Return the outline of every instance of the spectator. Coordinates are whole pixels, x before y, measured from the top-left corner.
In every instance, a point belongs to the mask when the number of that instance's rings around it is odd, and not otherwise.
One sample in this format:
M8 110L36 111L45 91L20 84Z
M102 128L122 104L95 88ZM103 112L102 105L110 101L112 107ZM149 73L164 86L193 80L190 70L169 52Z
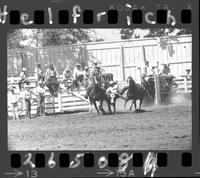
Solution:
M26 71L27 71L26 68L22 68L22 73L21 71L19 78L20 76L19 83L19 88L21 92L21 87L22 83L30 84L28 83L30 83L28 79Z
M78 63L77 62L75 69L74 67L73 76L74 80L77 80L77 78L81 73L82 75L81 67L82 66Z
M31 106L32 92L31 93L30 89L28 85L25 86L24 97L26 108L26 117L31 118Z
M39 81L38 84L37 88L36 88L38 96L37 97L38 102L37 111L37 115L41 116L42 115L45 113L45 98L44 93L45 95L45 89L42 81Z
M8 99L9 99L9 101L11 104L11 108L13 120L17 119L18 120L19 120L18 105L18 100L19 100L18 96L14 94L14 87L12 86L8 89L12 92L11 93Z

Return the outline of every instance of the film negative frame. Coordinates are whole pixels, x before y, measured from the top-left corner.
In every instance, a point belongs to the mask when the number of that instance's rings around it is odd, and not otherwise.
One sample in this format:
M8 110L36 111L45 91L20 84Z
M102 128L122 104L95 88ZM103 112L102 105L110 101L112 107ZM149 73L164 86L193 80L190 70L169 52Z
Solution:
M148 162L150 172L145 176L156 176L160 177L177 176L191 177L200 176L200 133L199 110L199 13L199 2L194 0L179 0L175 1L171 0L160 1L156 0L147 1L143 0L128 1L122 0L112 0L108 1L104 0L65 0L39 1L33 0L27 1L23 0L11 1L0 1L0 6L1 14L6 5L8 15L4 23L0 22L0 46L2 65L0 65L1 77L2 84L1 91L1 106L0 153L1 157L0 170L1 177L95 177L144 177L144 165L147 160L148 155L154 158ZM75 151L71 150L55 151L8 151L7 114L7 97L6 93L7 89L7 30L10 28L120 28L126 28L185 28L192 29L192 73L193 77L192 88L192 150L151 150L147 151L141 150L106 150L102 151L90 150L79 150ZM143 12L158 12L158 10L172 10L175 18L176 16L176 22L173 27L171 23L163 22L159 15L157 19L161 23L149 24L143 19L142 23L129 23L126 18L127 14L131 15L129 10L127 10L130 4L132 9L139 9ZM81 15L78 19L77 23L74 23L72 16L74 6L81 6ZM26 25L22 22L21 16L17 17L24 12L30 14L30 19L34 19L34 23ZM68 10L69 21L63 21L59 19L58 14L59 10ZM105 12L111 13L105 18L102 17L102 21L98 21L98 13L103 13ZM121 163L122 169L120 172L118 168L120 163L119 157L124 155L125 161ZM24 164L25 158L30 158L32 162L28 161ZM85 11L85 19L82 13L85 9L90 11ZM89 18L93 13L93 21ZM118 19L116 20L116 13L118 13ZM52 162L48 161L53 156ZM29 20L23 17L26 22ZM191 12L191 18L188 19ZM128 167L125 166L128 161ZM161 15L164 12L160 11ZM73 160L74 162L70 165Z

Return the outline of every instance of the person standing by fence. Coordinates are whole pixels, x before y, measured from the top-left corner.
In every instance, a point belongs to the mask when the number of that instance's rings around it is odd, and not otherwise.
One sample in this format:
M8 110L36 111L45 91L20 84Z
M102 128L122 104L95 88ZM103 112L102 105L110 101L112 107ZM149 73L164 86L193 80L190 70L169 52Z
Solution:
M26 117L31 118L31 106L32 92L31 93L30 89L28 85L25 86L24 97L26 109Z
M45 90L43 82L40 80L38 83L38 85L36 89L38 95L37 98L37 104L38 102L37 107L37 115L40 116L44 114L45 112L45 98L44 93L45 95Z
M11 104L11 108L13 120L17 119L18 120L19 120L18 107L18 99L19 99L17 95L16 96L14 92L14 88L12 85L9 89L10 92L11 90L10 96L9 94L8 100Z

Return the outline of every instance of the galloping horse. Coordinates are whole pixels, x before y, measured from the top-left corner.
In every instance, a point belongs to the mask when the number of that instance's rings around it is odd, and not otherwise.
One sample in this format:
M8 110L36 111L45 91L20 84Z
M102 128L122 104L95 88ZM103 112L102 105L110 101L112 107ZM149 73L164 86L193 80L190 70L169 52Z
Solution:
M96 108L98 114L100 114L99 110L99 108L102 112L104 115L105 111L103 109L102 105L104 100L106 100L108 107L109 112L112 113L111 110L110 103L110 99L106 93L106 90L100 87L100 81L97 80L97 77L94 76L93 78L91 89L89 92L90 107L90 111L91 113L92 105L93 103L95 107L95 110ZM98 108L96 104L96 101L100 101L100 105L98 110Z
M126 99L125 102L124 107L126 107L126 105L129 100L133 100L132 104L131 105L129 110L133 109L132 108L133 103L134 103L135 109L136 111L136 100L140 100L140 105L139 109L141 109L141 105L144 99L145 94L145 90L144 87L139 84L136 84L132 77L130 75L127 80L127 81L129 84L129 86L128 87L124 87L120 93L122 94L127 90L128 90L127 93Z

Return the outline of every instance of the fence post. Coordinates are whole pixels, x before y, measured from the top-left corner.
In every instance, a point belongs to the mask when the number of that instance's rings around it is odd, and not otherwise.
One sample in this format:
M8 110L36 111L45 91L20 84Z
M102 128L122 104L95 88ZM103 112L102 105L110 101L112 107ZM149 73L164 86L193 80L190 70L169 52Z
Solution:
M120 66L121 70L119 71L121 71L122 81L125 81L125 76L124 63L124 54L123 45L120 45L120 49L119 47L120 53Z
M186 93L188 92L187 81L187 77L184 77L184 89Z
M160 87L159 75L158 66L157 69L156 73L154 73L155 85L155 104L157 104L157 105L161 103L161 100Z
M62 112L62 98L61 93L58 93L58 102L59 108L59 112Z
M146 66L145 67L146 58L145 49L143 45L141 46L142 56L142 68L141 72L144 74L145 73L146 75L147 71Z

